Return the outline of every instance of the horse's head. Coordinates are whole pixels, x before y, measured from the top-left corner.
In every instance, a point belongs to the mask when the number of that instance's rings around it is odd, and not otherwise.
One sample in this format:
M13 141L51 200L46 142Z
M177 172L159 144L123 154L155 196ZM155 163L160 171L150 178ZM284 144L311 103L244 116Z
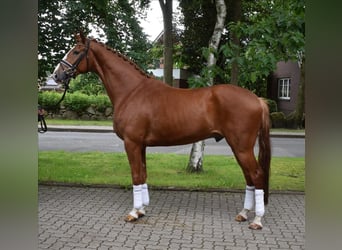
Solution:
M52 74L52 78L57 82L69 82L70 79L76 77L78 74L83 73L88 71L88 55L89 45L90 41L82 33L75 35L75 37L77 42L75 46L68 52L56 67Z

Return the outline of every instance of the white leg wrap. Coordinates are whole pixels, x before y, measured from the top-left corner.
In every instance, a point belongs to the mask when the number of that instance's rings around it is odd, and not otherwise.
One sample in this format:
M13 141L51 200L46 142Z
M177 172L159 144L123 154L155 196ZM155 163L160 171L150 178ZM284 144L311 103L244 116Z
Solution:
M133 205L134 209L140 210L143 206L142 195L142 185L133 185Z
M138 212L137 214L138 210L134 208L133 208L131 212L128 214L130 215L137 219L138 217Z
M250 186L246 185L245 197L244 204L244 208L248 210L252 210L254 208L255 200L255 193L254 195L255 188L254 186Z
M262 228L261 217L257 216L256 215L253 221L253 223L254 223L261 226Z
M262 189L256 189L255 192L255 210L256 216L261 217L263 216L265 212L264 203L264 190Z
M144 184L142 184L142 203L144 206L148 206L149 204L149 196L148 187L146 183Z
M254 192L255 188L254 186L250 186L246 185L245 195L244 206L243 208L239 214L240 215L246 219L248 218L248 212L254 208L255 200L255 196Z
M248 213L250 211L244 208L240 211L239 215L240 215L246 219L248 218Z

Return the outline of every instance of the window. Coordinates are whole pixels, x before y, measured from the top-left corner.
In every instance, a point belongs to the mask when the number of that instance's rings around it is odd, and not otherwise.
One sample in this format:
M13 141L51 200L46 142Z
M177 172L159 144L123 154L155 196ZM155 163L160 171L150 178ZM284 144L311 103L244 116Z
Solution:
M278 80L278 98L284 100L290 100L290 87L291 79L289 78L282 78Z

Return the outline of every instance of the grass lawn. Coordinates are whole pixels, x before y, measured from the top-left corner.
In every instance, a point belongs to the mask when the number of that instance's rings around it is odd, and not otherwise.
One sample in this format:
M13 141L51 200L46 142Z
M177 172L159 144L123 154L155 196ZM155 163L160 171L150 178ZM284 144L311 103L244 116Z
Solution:
M47 124L50 125L71 125L96 126L112 126L113 122L112 120L73 120L61 119L57 119L45 118Z
M125 153L82 152L48 151L40 151L38 158L38 179L40 183L49 182L74 183L81 184L104 184L117 185L125 187L131 187L131 176L127 158ZM245 184L242 172L233 156L221 156L205 155L204 160L204 172L199 174L190 174L185 171L189 155L167 154L147 154L147 160L148 182L151 187L172 187L194 189L208 189L213 188L236 189L245 189ZM304 191L305 183L305 158L298 158L273 157L271 164L270 190L281 190Z

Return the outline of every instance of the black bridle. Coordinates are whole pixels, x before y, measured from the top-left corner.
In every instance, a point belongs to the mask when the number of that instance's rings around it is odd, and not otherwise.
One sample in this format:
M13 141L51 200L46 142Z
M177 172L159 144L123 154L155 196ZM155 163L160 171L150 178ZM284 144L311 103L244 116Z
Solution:
M61 99L60 99L56 105L57 106L61 103L64 98L66 93L69 88L69 84L72 77L73 79L76 75L77 68L80 63L83 59L85 57L86 57L87 67L88 69L88 53L90 41L88 40L87 39L86 48L80 55L77 59L74 64L72 64L67 61L63 59L60 62L61 66L66 77L62 82L63 82L64 88L64 92Z

